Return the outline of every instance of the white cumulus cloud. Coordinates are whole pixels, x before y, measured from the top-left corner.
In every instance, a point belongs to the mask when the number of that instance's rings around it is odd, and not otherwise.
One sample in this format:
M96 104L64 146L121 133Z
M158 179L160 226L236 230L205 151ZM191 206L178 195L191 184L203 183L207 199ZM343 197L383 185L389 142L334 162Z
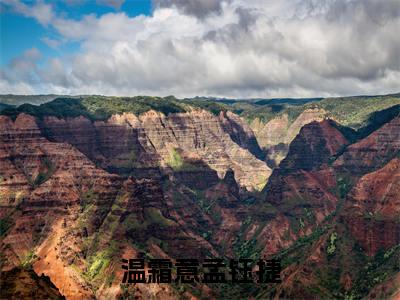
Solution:
M52 25L61 40L80 42L80 50L72 56L68 54L50 60L43 66L36 66L35 61L29 60L30 72L34 74L34 80L14 70L22 67L11 64L2 71L2 88L9 86L11 91L24 84L39 93L60 91L74 94L87 93L125 95L143 94L188 96L207 95L234 97L297 97L383 93L398 92L400 79L400 40L397 32L400 27L400 2L396 0L347 0L302 1L290 0L274 1L270 0L188 1L175 0L161 1L156 0L154 4L155 10L151 16L130 17L122 12L104 14L100 16L88 15L79 20L49 17Z

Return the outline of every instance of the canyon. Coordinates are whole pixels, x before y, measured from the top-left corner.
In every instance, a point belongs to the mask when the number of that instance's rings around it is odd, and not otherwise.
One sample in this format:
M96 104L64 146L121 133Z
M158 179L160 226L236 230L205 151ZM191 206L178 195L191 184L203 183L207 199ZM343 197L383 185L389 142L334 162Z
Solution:
M259 110L241 112L233 107L222 107L216 111L208 106L173 99L171 104L167 104L168 112L154 106L139 112L127 109L102 113L107 99L58 99L36 106L25 105L0 111L0 264L2 275L1 287L10 295L29 292L13 284L12 280L26 282L30 286L43 286L41 297L75 299L126 299L130 296L140 298L184 299L189 298L241 299L251 293L253 297L310 299L329 298L395 298L400 296L400 97L392 96L390 104L376 108L376 103L387 103L378 97L373 108L368 106L360 124L344 117L323 102L283 108L266 119L248 116ZM122 287L121 258L142 256L177 259L183 256L193 258L277 258L282 260L282 283L252 286L215 287L202 284L180 286L149 284ZM60 113L53 110L62 105L69 107ZM94 111L87 103L99 105ZM71 113L72 107L80 113Z

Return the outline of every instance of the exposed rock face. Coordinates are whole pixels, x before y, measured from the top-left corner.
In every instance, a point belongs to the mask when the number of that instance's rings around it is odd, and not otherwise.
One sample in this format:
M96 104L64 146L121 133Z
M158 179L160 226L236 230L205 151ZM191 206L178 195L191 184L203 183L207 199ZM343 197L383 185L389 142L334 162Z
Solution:
M121 181L118 176L110 174L98 168L81 153L69 144L50 142L42 137L34 118L27 115L22 114L14 121L1 116L0 147L0 156L2 180L0 184L2 210L8 218L9 227L6 231L7 235L1 240L0 248L5 257L2 268L8 270L19 265L21 261L27 260L37 245L48 242L53 237L53 226L63 220L74 220L79 211L85 194L96 194L95 202L99 205L111 206L117 194ZM76 285L76 281L67 268L67 274L60 279L64 285L58 285L63 295L72 296L80 292ZM95 227L104 218L104 214L99 211L90 222ZM39 274L52 275L39 267L34 270ZM61 248L54 252L54 257L62 257ZM39 254L38 259L47 259ZM66 264L60 261L61 267Z
M292 201L294 202L302 200L309 204L314 200L319 202L323 201L332 202L328 211L335 207L335 196L328 191L335 185L335 180L331 170L322 166L327 164L331 156L335 154L347 144L348 142L341 132L334 127L333 121L328 120L319 123L315 122L309 124L303 127L296 139L291 144L288 155L274 171L266 188L266 196L268 201L276 205L287 205Z
M386 298L388 294L388 291L392 291L394 292L390 294L390 298L396 300L400 299L400 272L388 280L380 284L379 284L372 289L368 295L369 300L370 299L379 299Z
M321 299L351 293L363 278L361 265L365 265L379 252L384 250L382 270L386 272L400 254L399 241L400 194L399 126L398 118L383 126L367 137L352 146L334 121L326 120L305 125L290 144L287 156L274 171L262 193L251 192L262 188L271 171L261 159L260 150L250 128L232 113L221 113L218 117L206 111L194 110L188 113L164 115L153 110L139 116L131 114L114 115L106 121L93 122L82 117L66 119L47 117L40 121L28 115L20 114L15 121L0 115L0 203L1 207L0 264L2 270L11 270L22 264L31 265L36 274L48 276L62 295L69 299L114 298L131 295L141 298L173 299L182 295L172 287L138 285L127 291L120 289L121 275L120 257L137 257L143 251L155 257L176 258L184 256L196 258L225 257L271 256L287 250L291 260L283 274L283 284L276 287L276 293L267 296L313 298L317 290ZM339 183L342 172L346 172L354 185L349 193L341 195ZM389 295L383 288L395 285L398 279L384 278L372 293L381 296ZM269 141L276 141L285 135L279 128L288 118L284 116L270 126L278 131ZM296 126L317 117L319 112L310 112L299 118ZM202 297L217 297L206 285ZM257 287L261 299L268 290ZM365 295L372 288L368 286L357 295Z
M269 223L265 229L268 233L266 253L274 253L283 248L288 246L300 236L308 234L330 214L336 209L337 197L334 192L336 185L335 175L332 169L327 166L328 160L348 143L340 131L336 129L334 121L326 120L321 122L313 122L303 127L299 134L291 144L287 157L283 160L278 168L274 170L265 189L265 200L278 208L280 221Z
M250 126L254 131L257 137L257 139L261 147L267 148L273 145L276 145L280 143L285 143L286 140L287 130L289 126L288 114L284 114L281 116L276 117L265 124L258 119L253 120Z
M354 237L362 246L368 255L373 256L378 250L382 249L386 250L400 243L400 158L394 158L382 168L376 171L363 176L351 192L346 200L343 213L345 221Z
M107 122L102 121L92 122L84 117L61 119L53 117L45 117L41 124L41 128L45 136L51 140L58 142L65 142L74 146L96 163L103 168L119 173L130 172L132 169L139 168L143 169L148 168L155 168L161 159L158 156L154 148L146 138L143 132L138 129L138 118L131 113L130 115L114 115ZM146 147L144 150L141 145Z
M348 181L352 181L353 187L346 199L343 211L343 221L348 227L351 233L369 256L373 256L380 250L386 250L400 243L400 183L399 179L400 123L400 116L392 120L363 139L347 147L343 154L332 164L336 171L346 175Z
M281 164L280 168L274 171L266 190L274 189L276 195L286 195L274 199L281 200L276 205L281 209L287 208L289 197L297 199L311 182L316 180L320 182L320 192L308 197L306 202L299 206L303 208L311 204L313 212L321 211L316 195L321 195L325 203L336 203L325 200L339 198L340 182L336 180L342 177L342 173L347 172L346 185L353 182L354 186L348 194L343 194L344 202L343 206L338 208L337 215L324 220L326 214L322 213L318 223L322 225L321 234L310 244L297 244L298 250L292 253L299 263L289 265L283 273L284 281L271 296L276 299L283 298L298 298L313 299L345 296L360 297L374 284L379 283L367 296L373 298L385 298L399 294L395 287L399 279L397 275L400 256L400 230L400 194L398 146L398 118L393 120L358 142L348 146L343 150L340 143L347 144L345 138L331 128L328 132L329 142L325 144L324 151L319 152L314 142L320 139L310 132L306 135L310 139L299 144L304 146L299 148L300 157L295 157L297 141L301 139L304 132L316 124L305 125L291 145L288 156ZM307 216L291 206L286 215L295 215L302 218ZM288 175L282 174L280 183L274 184L278 173L282 173L284 167ZM337 158L331 168L328 157ZM305 156L319 154L309 161ZM358 268L360 264L367 265L362 269ZM329 124L326 120L320 124ZM307 177L314 173L314 177ZM296 184L296 180L302 184Z
M287 170L294 169L311 170L319 167L322 165L327 163L331 157L337 153L349 143L343 135L335 126L334 120L325 120L321 122L313 122L303 127L299 134L291 144L289 150L288 157L281 162L279 169L283 169Z
M206 111L193 111L189 113L171 114L167 116L158 112L150 111L138 117L132 114L115 115L106 122L97 122L93 123L81 117L67 120L60 120L53 118L45 118L42 129L49 138L56 141L70 143L104 167L117 170L123 168L130 170L134 168L153 168L158 165L171 166L179 170L185 169L184 160L202 161L209 167L217 172L218 176L222 179L228 169L232 169L235 174L236 181L242 186L250 190L262 189L271 172L264 162L256 158L252 153L258 156L262 154L250 129L235 115L231 113L221 114L219 118Z
M304 111L290 124L288 115L286 114L274 118L265 124L258 119L253 120L250 126L253 130L259 144L267 153L267 160L270 160L272 164L278 165L282 159L286 156L288 148L287 146L292 142L303 126L315 121L319 122L326 118L327 114L325 110L316 108L314 109L307 109Z
M303 126L312 122L319 122L325 119L327 115L327 113L325 110L317 108L313 108L315 109L307 109L300 114L296 119L290 126L288 129L287 134L285 141L286 143L290 143L296 136L300 131Z
M9 223L4 233L2 231L0 249L4 257L2 258L2 270L9 270L25 261L32 265L36 274L49 276L63 295L69 299L89 299L96 296L94 286L99 287L102 282L96 281L94 277L92 283L87 276L95 276L90 273L101 249L114 249L113 243L121 241L117 246L122 251L131 251L135 257L139 252L131 246L133 243L143 243L154 256L180 258L183 248L187 256L203 258L210 255L216 257L219 255L209 241L212 237L208 236L206 240L201 233L211 232L221 220L212 219L199 207L197 195L181 183L191 185L179 178L179 171L165 174L173 184L170 188L162 186L165 184L157 179L123 179L96 167L84 154L68 143L54 142L63 133L62 120L47 119L45 122L56 122L59 125L51 129L41 124L41 131L34 117L22 114L14 121L6 117L1 117L1 134L0 135L1 180L1 218L9 216ZM216 172L205 163L202 174L211 174L208 183L217 187L214 190L235 202L238 200L232 194L239 194L233 172L229 168L223 181L218 179ZM94 148L84 146L83 140L92 138L87 132L80 136L81 131L74 125L66 127L67 138L95 158L99 155L97 143L92 143ZM230 218L240 226L234 207L214 208L225 221L225 229L234 238ZM104 259L111 261L109 266L110 277L113 272L120 272L119 257L114 257L108 251ZM113 279L115 283L111 288L103 288L98 293L115 296L122 292L119 287L120 277ZM225 132L227 142L257 161L250 153L231 141ZM152 298L155 294L145 286L140 287L142 293ZM156 292L159 297L167 297L175 292L162 290ZM128 126L124 124L129 134L133 131L129 126L139 119L124 119L122 122L131 122ZM143 148L152 144L147 136L157 136L157 132L145 136L148 142ZM185 145L184 135L174 141ZM78 117L77 124L91 125ZM40 135L44 132L50 136L53 142ZM209 189L210 186L192 186L199 189ZM118 126L111 126L107 130L120 130ZM122 142L121 151L130 148ZM161 148L159 157L166 155ZM205 139L209 142L213 134L207 133L210 136ZM100 123L94 124L95 132ZM121 122L122 117L114 121ZM225 144L217 143L217 147ZM197 171L189 170L188 173Z
M20 268L16 268L9 271L3 272L0 281L0 291L1 289L0 299L36 299L40 300L55 299L65 299L51 282L48 277L43 276L39 277L36 273L31 270L25 270Z
M228 169L232 169L235 173L236 181L241 185L249 189L256 189L265 183L270 174L270 169L261 161L257 159L247 150L236 144L224 130L217 118L209 112L203 111L194 111L188 114L172 114L167 117L159 113L153 112L149 112L144 114L139 117L144 131L159 155L167 162L170 158L172 150L179 149L204 161L211 169L216 170L221 180Z
M360 141L348 147L344 153L334 162L334 167L340 171L349 173L355 176L359 176L375 170L383 166L392 158L397 156L400 150L400 116L394 119Z
M264 154L260 147L254 134L252 130L249 125L245 122L237 115L229 111L226 112L221 112L218 119L220 119L225 132L229 134L232 140L243 148L249 150L253 155L259 159L264 159Z

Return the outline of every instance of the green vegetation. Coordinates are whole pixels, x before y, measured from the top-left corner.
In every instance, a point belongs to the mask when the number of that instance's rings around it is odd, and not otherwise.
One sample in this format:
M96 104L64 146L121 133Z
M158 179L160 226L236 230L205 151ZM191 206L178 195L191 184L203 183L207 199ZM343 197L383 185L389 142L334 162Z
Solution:
M400 251L400 244L397 245L389 249L384 253L383 258L385 260L389 258L395 254L395 253ZM399 267L400 269L400 266Z
M304 208L304 212L305 220L309 221L307 222L313 225L315 221L315 217L313 211L306 207Z
M157 208L153 207L149 207L144 209L145 219L145 221L141 222L138 219L135 214L131 214L127 217L125 219L123 223L126 228L129 229L139 230L140 229L146 229L149 225L153 224L157 224L158 226L163 227L175 226L176 224L174 221L163 216L162 212Z
M146 220L150 220L148 222L152 224L157 224L164 227L173 226L175 225L175 222L171 220L164 217L160 210L160 209L154 207L150 207L145 209Z
M338 120L340 124L351 127L355 129L358 129L366 125L369 118L374 112L388 108L395 105L400 104L400 94L395 95L381 96L360 96L354 97L332 98L323 99L316 105L327 111L334 119Z
M221 213L218 204L225 200L221 198L214 199L214 200L210 199L206 199L206 198L203 191L197 190L193 190L195 191L192 191L194 195L194 199L193 200L197 202L201 210L211 218L212 220L218 224L221 223L222 219Z
M258 191L262 191L266 184L267 184L268 178L269 177L265 176L260 175L259 177L258 175L258 180L256 185L255 188Z
M391 121L395 117L400 115L400 104L398 104L381 110L377 110L373 112L369 115L365 126L361 128L357 131L358 138L362 138L369 135L370 134L374 131L379 128L383 125Z
M344 126L335 122L331 122L331 125L335 128L351 143L355 142L358 138L359 140L359 133L355 130L349 127ZM343 145L336 155L337 156L341 155L346 148L344 145Z
M142 222L139 222L138 218L134 214L130 214L124 219L123 224L126 229L135 229L133 230L140 229L145 229L147 226L148 225Z
M31 269L32 267L33 262L38 258L36 254L35 254L33 250L30 251L26 253L26 254L21 261L21 266L25 269Z
M234 251L238 258L245 258L254 259L258 258L260 253L262 249L263 248L257 245L257 240L255 239L248 240L246 241L242 241L239 239L234 242Z
M110 262L110 251L101 251L103 252L98 252L95 256L90 258L89 261L88 271L84 274L91 280L92 280L99 276L109 264Z
M356 242L350 233L346 231L344 226L339 223L335 225L335 231L332 230L332 225L327 225L319 227L310 235L299 239L290 247L277 254L275 258L282 259L282 267L284 268L290 265L297 264L301 264L311 255L316 243L322 237L325 241L324 245L319 245L320 249L326 248L326 256L315 267L313 271L313 278L317 280L312 280L310 285L306 287L300 282L301 287L318 297L326 299L334 298L359 299L365 298L374 286L389 279L400 271L400 267L398 263L400 260L400 244L393 247L385 251L383 249L377 252L373 259L367 256L364 249ZM352 289L346 292L343 287L342 278L346 274L352 278ZM377 295L377 298L386 297L391 293L386 291L381 295ZM306 262L309 267L313 266L312 260ZM325 224L329 224L329 220L325 219Z
M197 165L189 161L185 161L185 160L178 151L177 149L169 149L169 154L165 161L167 165L171 167L174 171L181 172L185 172L198 171L202 169L203 168L201 165Z
M119 243L119 240L112 240L119 224L119 218L118 213L121 209L120 204L124 195L118 195L113 203L99 205L97 201L97 194L91 189L81 193L81 213L79 216L77 228L72 228L71 230L83 233L83 239L81 251L85 255L86 263L83 270L73 264L73 268L84 278L86 282L90 282L94 291L98 288L105 282L108 284L113 280L113 275L106 272L109 268L110 264L117 259ZM93 234L87 233L94 229L91 226L94 219L101 224Z
M256 238L260 232L265 226L265 224L260 225L257 231L254 234L252 239L246 240L245 236L248 231L249 227L252 223L252 219L249 215L243 222L238 233L236 238L233 243L233 250L236 257L241 258L245 258L256 259L260 257L260 253L263 249L263 245L259 245Z
M215 115L219 115L220 112L230 110L228 105L225 104L221 102L218 102L210 100L203 100L189 99L185 99L181 101L188 106L186 106L186 108L191 107L207 110L208 111Z
M338 171L338 173L336 176L337 195L338 195L340 199L344 199L348 193L352 188L354 184L353 181L354 181L353 177L347 174L343 173L341 175Z
M305 109L301 106L286 104L281 104L277 105L273 104L259 107L261 106L253 106L242 112L241 114L249 123L255 119L257 119L264 123L266 123L277 116L281 116L287 113L288 117L289 123L292 123L301 113Z
M210 240L210 239L212 236L212 231L206 231L208 232L203 232L201 235L204 239L209 240Z
M318 270L316 275L320 278L320 282L323 287L329 290L334 297L334 298L338 299L343 297L342 288L341 284L340 283L340 268L333 266L329 268L323 268L323 270Z
M304 229L305 225L305 224L302 218L300 216L299 222L301 230Z
M61 118L84 116L92 120L103 120L107 119L113 114L128 112L139 115L150 110L155 110L163 113L167 115L171 113L185 112L188 107L184 104L180 102L173 97L164 97L166 98L141 96L127 98L121 97L89 96L78 99L74 98L58 98L52 101L37 106L30 104L23 104L17 108L11 107L3 109L0 113L15 118L19 113L23 112L41 118L48 116L53 116Z
M159 97L142 96L130 97L112 97L90 96L83 99L81 102L92 118L99 119L105 119L113 114L128 113L128 112L139 115L148 111L153 110L161 112L167 115L171 113L178 113L187 111L185 105L178 101L175 97L171 96L163 98Z
M306 253L304 251L322 236L329 228L327 225L318 227L309 235L298 238L290 247L281 251L273 257L282 260L282 267L284 268L294 263L299 263Z
M137 149L137 145L135 144L133 149L131 151L129 155L129 162L127 166L124 166L128 168L129 168L133 166L135 168L140 168L142 167L142 163L140 162L138 158L139 156L139 150Z
M16 108L10 108L2 110L0 113L4 115L7 115L15 119L19 113L24 113L32 115L37 117L41 119L47 116L54 116L59 118L74 117L82 116L91 117L89 113L81 103L80 99L68 98L58 98L50 102L42 104L38 106L30 104L23 104Z
M55 170L55 167L51 160L47 157L45 157L41 160L41 164L39 173L33 182L33 186L36 187L47 181L53 174Z
M338 233L334 232L330 235L329 239L329 243L327 249L328 256L329 255L333 255L335 253L336 247L337 234Z
M5 104L4 103L0 103L0 112L5 109L9 108L13 108L15 106L11 105Z
M376 253L376 254L372 259L365 256L363 252L360 252L358 255L362 257L365 262L363 268L359 272L358 277L351 292L352 298L358 299L366 296L372 288L378 284L390 278L399 272L400 272L400 267L399 263L400 259L400 244L399 244L386 251L382 249Z
M82 193L80 199L81 210L84 211L85 211L87 207L91 204L94 204L94 202L96 198L97 195L96 194L93 190L94 189L90 189L85 192Z
M90 282L93 290L95 291L104 283L110 285L113 281L115 277L114 273L109 274L110 266L116 259L120 258L116 256L119 255L118 251L117 242L111 242L104 250L100 251L93 251L93 254L87 256L86 265L83 271L77 266L73 264L71 266L86 282Z
M171 149L169 153L169 155L166 161L166 162L169 166L175 170L179 170L183 166L184 162L183 158L181 156L177 151L176 149Z
M326 111L329 117L337 121L342 125L350 127L357 130L363 127L368 126L362 133L365 134L378 124L383 122L383 119L388 119L391 115L396 114L396 109L389 109L392 107L400 104L400 94L395 95L379 96L368 96L350 97L318 99L302 104L293 103L289 101L277 104L267 100L264 105L256 105L250 101L240 113L249 123L255 119L259 119L261 122L265 123L274 118L286 114L288 115L289 125L306 109L322 109ZM387 113L378 117L375 112L388 109ZM231 105L230 109L234 110L236 106L241 105L237 102ZM345 135L353 134L347 129Z

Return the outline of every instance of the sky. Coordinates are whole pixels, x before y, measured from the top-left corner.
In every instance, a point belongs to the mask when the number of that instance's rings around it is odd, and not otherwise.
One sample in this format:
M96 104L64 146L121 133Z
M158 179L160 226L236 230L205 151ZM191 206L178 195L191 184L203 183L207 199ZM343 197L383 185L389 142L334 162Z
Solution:
M188 97L205 96L236 98L319 97L393 93L400 92L400 0L152 0L0 0L0 94L95 94L124 96L143 95Z

